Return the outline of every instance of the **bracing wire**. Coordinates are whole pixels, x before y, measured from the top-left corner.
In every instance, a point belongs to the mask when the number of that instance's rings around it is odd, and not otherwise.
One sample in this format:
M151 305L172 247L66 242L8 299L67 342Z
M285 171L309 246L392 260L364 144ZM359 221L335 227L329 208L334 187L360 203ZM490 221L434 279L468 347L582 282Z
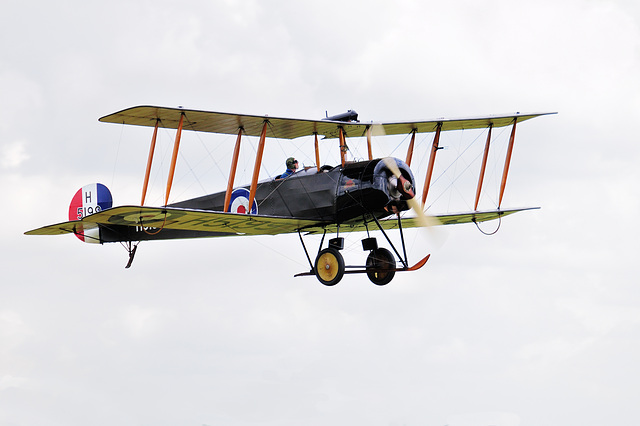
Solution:
M212 160L214 165L219 172L221 177L226 178L228 177L219 165L212 153L208 148L206 144L200 136L200 132L194 131L195 134L204 149L207 153L208 157ZM221 138L221 141L213 148L213 152L219 149L221 145L226 144L229 138ZM206 158L202 157L196 166L200 164Z
M117 165L119 158L119 154L120 148L123 138L124 131L125 125L126 124L122 123L121 131L120 134L116 151L116 155L113 169L111 182L110 186L113 187L114 184Z
M483 154L483 152L479 152L462 170L458 172L448 185L444 188L438 196L430 202L429 207L431 207L448 192L451 195L450 191L455 188L458 193L463 200L465 199L458 189L454 187L455 183L467 172L472 165L476 163ZM460 151L458 155L451 164L444 169L433 181L432 184L436 183L448 173L449 171L461 158L477 141L477 140L486 133L484 131L478 135L468 144L464 150ZM506 130L506 128L504 128L491 140L496 141L500 139ZM470 210L470 204L465 201L465 202Z
M201 181L196 174L195 170L204 160L207 156L202 156L197 163L193 166L190 164L187 158L183 153L183 151L180 151L180 156L181 160L187 165L189 171L204 193L208 192L207 191ZM193 123L185 116L187 122L185 127L189 129L189 126L199 141L209 157L213 160L214 165L219 169L222 175L224 175L222 171L204 142L201 137L198 131L193 130ZM177 181L178 183L184 179L186 175L182 175ZM191 185L183 189L182 194L189 189Z
M186 157L186 155L185 157L181 151L180 153L180 157L183 162L187 165L187 167L202 190L204 194L205 193L207 192L200 180L197 176L194 169L191 165ZM176 182L176 183L180 183L185 177L187 175L183 175L183 176L179 178ZM185 192L191 186L184 188L184 189L181 194Z

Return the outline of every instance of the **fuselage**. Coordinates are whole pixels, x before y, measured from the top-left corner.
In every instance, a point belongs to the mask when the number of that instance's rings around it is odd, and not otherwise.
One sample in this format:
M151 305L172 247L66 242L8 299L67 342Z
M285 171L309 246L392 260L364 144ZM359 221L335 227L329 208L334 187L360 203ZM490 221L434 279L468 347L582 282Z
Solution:
M315 168L301 170L284 179L269 179L258 183L254 203L251 210L248 205L249 185L234 189L232 200L226 211L257 214L263 216L293 217L335 224L341 224L353 221L371 220L372 216L383 218L395 211L408 209L406 203L395 189L395 181L382 160L377 159L330 167L325 166L319 171ZM102 241L124 241L221 236L221 234L166 229L155 234L146 230L128 227L116 227L102 233ZM223 213L226 192L222 191L212 194L171 204L167 207L215 211ZM413 184L414 178L408 166L400 160L395 160L403 176Z
M253 209L260 215L301 218L339 224L362 218L366 214L372 214L379 218L390 214L389 205L394 204L402 210L406 209L406 204L390 191L389 173L381 159L368 161L356 162L319 171L315 167L299 171L285 179L270 179L258 183ZM172 204L168 207L173 207L220 211L224 210L225 191ZM413 184L413 177L409 168L403 161L396 160L402 172ZM248 190L249 186L240 188ZM243 207L248 211L248 205Z

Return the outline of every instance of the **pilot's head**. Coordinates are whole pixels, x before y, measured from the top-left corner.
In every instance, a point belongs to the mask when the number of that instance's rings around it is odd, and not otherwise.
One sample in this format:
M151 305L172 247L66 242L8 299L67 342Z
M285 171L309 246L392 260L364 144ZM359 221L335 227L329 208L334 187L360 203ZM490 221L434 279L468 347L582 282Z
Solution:
M289 157L286 161L286 167L289 169L296 169L297 167L298 161L293 157Z

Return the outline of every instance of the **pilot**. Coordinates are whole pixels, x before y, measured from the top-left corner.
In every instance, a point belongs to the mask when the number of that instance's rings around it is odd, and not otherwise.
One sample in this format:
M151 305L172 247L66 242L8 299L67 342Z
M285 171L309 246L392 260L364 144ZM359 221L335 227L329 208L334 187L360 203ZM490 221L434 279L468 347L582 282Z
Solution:
M291 157L289 157L286 161L286 166L287 168L285 172L278 177L278 179L283 179L288 177L295 173L298 168L298 162L295 158Z

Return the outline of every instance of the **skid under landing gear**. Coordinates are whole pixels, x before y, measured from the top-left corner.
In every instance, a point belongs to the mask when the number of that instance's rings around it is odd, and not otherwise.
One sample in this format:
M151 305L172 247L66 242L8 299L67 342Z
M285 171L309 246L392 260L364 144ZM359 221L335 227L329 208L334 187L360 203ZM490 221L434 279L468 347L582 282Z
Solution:
M375 238L367 238L362 240L363 251L369 251L365 266L347 266L340 251L343 247L344 238L335 238L330 240L327 248L322 249L325 235L323 235L319 250L314 262L312 262L301 234L298 234L311 267L310 271L297 274L294 276L315 276L323 285L333 286L340 282L345 274L366 274L370 281L379 286L383 286L391 282L397 271L414 271L424 266L430 255L428 255L415 265L409 267L406 258L402 258L396 249L392 246L402 266L398 268L395 255L386 248L379 248Z
M134 243L130 241L125 242L127 243L123 243L123 245L128 252L129 256L128 262L124 269L126 269L130 268L134 259L134 258L139 242Z

